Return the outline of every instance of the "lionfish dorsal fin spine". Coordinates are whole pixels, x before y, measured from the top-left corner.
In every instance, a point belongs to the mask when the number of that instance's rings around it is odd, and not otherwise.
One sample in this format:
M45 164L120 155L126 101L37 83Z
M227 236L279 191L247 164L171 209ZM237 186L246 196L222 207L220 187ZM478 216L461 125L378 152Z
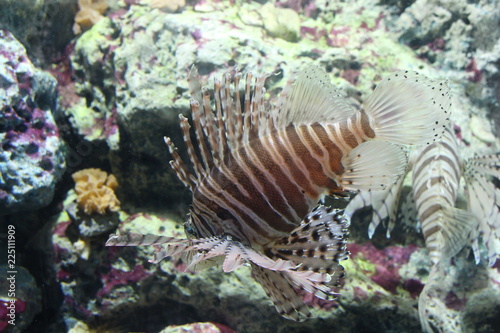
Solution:
M219 144L218 149L219 155L220 160L223 160L228 147L227 142L226 129L225 120L224 122L225 115L223 112L221 100L221 83L218 79L214 79L214 94L216 113L217 124L218 134L218 142Z
M235 115L234 113L235 105L234 105L236 101L233 101L231 94L231 85L226 83L231 82L230 73L226 73L223 85L221 91L221 102L222 110L224 110L224 123L226 127L226 133L227 141L230 142L234 141L235 133ZM234 78L234 84L237 88L237 82ZM237 90L236 89L235 94ZM231 143L228 144L231 145Z
M201 105L202 101L202 87L198 77L199 76L197 67L193 65L190 69L188 73L187 79L188 83L189 91L191 98L198 101Z
M244 108L243 119L243 128L247 129L250 128L250 121L251 99L251 89L253 74L249 71L246 75L245 86ZM248 130L242 132L242 142L248 142L249 140L249 134Z
M183 139L186 145L188 155L192 164L194 168L195 173L195 177L199 179L204 172L203 170L203 166L200 162L198 158L194 147L191 139L190 130L191 127L187 118L182 115L179 115L181 131L183 136ZM196 100L193 104L199 104ZM198 108L198 106L194 106L194 108Z
M200 107L200 103L192 99L191 102L192 116L192 120L195 131L196 138L196 142L199 148L203 163L203 166L197 160L198 166L197 168L199 173L208 173L210 169L213 164L213 157L209 153L204 133L201 122L202 116L202 111ZM194 164L196 160L192 160Z
M183 183L184 185L192 190L197 185L197 181L195 177L190 173L177 151L177 149L169 137L164 137L164 140L167 146L172 157L170 164L177 176Z
M243 117L240 93L240 89L236 89L235 104L235 116L236 120L235 123L234 138L232 138L232 142L241 142L242 138L243 130ZM239 87L242 74L240 73L238 68L236 68L235 71L235 76L234 78L236 87Z
M201 117L203 129L206 136L210 145L210 150L212 154L212 165L217 163L220 159L219 144L217 140L217 128L214 116L214 113L211 106L210 94L208 90L203 86L203 114Z

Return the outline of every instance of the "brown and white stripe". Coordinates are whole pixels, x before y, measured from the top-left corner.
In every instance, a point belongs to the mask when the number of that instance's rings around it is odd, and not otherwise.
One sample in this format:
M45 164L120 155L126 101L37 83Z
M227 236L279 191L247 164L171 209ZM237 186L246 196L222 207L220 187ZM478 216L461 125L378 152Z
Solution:
M447 129L443 135L441 141L427 146L419 152L413 167L413 195L426 245L430 253L431 261L435 264L440 261L443 254L444 240L448 240L453 235L442 234L448 231L447 225L456 221L450 221L450 216L446 210L451 209L455 206L460 180L462 173L461 160L457 153L459 149L457 141L451 129Z
M200 88L197 72L193 67L188 78L191 92L192 120L196 141L192 142L189 122L181 115L181 130L194 171L190 172L181 159L170 139L165 138L173 157L171 164L178 176L193 192L191 219L201 238L227 233L247 243L263 246L274 240L288 235L317 204L323 195L345 195L346 191L365 187L382 186L395 181L404 168L404 154L401 149L387 143L361 148L362 143L377 138L370 122L382 128L393 121L400 122L399 110L390 103L387 112L383 107L385 100L377 94L366 104L376 108L380 120L371 119L368 110L356 111L348 105L342 95L332 89L327 75L320 69L309 69L299 76L294 85L290 81L281 96L275 109L266 113L264 82L267 76L257 77L252 90L253 75L248 74L246 78L244 104L240 104L239 84L241 76L236 70L225 75L222 82L216 81L214 91L215 111L212 108L208 91ZM438 100L441 110L448 101L447 91L432 95L434 87L429 85L423 87L429 91L429 110ZM393 84L390 79L419 88L412 79L419 74L406 72L400 77L396 74L386 80L386 84ZM446 116L444 113L430 124L435 133ZM377 161L374 166L363 162L366 155ZM405 141L402 134L396 141ZM368 177L370 184L363 183ZM406 112L413 117L415 112ZM424 79L418 76L416 82ZM386 169L388 174L380 174ZM419 103L418 110L423 110Z

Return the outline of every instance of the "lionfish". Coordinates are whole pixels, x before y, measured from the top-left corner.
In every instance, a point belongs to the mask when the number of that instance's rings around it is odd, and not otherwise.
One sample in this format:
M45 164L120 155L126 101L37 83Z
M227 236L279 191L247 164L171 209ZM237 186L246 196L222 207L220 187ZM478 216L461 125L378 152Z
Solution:
M291 320L302 320L312 315L300 296L303 290L325 300L336 297L334 289L344 271L339 262L347 258L346 243L348 223L341 211L317 204L327 195L345 197L349 191L383 189L388 184L394 183L402 173L406 164L406 155L401 145L424 144L439 139L451 105L447 82L435 82L415 72L398 72L384 78L358 111L331 84L327 74L321 68L309 67L287 83L274 107L268 107L264 85L268 74L255 78L248 72L244 86L244 97L239 88L242 75L238 70L229 71L221 81L215 80L213 98L214 109L209 91L200 84L197 69L193 66L188 75L193 132L187 119L180 114L180 125L189 158L192 164L192 172L184 163L169 137L165 139L173 159L170 163L177 176L194 194L186 227L187 239L150 235L111 235L106 245L111 246L155 245L154 263L174 254L184 254L190 268L199 268L215 262L222 265L223 271L228 272L249 263L254 277L262 286L281 315Z
M479 235L482 238L488 253L489 264L492 266L500 256L500 193L491 180L492 176L500 178L500 154L469 158L461 157L459 143L451 126L447 126L441 139L431 144L411 151L407 172L412 169L412 190L406 204L407 210L412 211L414 205L429 254L432 265L427 282L419 297L418 307L422 329L427 332L433 332L428 321L428 300L430 291L444 281L445 267L456 254L467 245L471 245L477 262L481 261L478 243ZM382 191L361 191L349 204L345 211L347 216L351 217L357 209L366 206L372 206L373 211L368 233L371 238L380 222L388 219L387 230L387 238L395 225L405 174L399 180ZM460 187L460 178L464 178L468 204L466 209L455 207ZM402 215L411 218L406 210Z

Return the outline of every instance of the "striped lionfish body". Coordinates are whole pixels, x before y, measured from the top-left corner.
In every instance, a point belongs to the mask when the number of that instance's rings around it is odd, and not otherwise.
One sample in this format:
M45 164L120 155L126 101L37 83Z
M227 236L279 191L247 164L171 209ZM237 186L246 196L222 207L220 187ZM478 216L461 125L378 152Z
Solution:
M461 160L458 154L459 150L458 143L453 132L449 128L443 135L442 140L426 147L418 153L418 157L414 158L412 188L413 186L413 196L422 231L431 260L434 265L445 259L451 258L464 246L472 227L474 219L472 215L466 211L455 207L462 171Z
M426 285L419 297L419 313L422 326L425 332L432 332L427 316L427 304L430 291L444 279L444 265L470 242L478 263L480 257L477 238L482 237L488 251L488 256L491 266L500 256L500 196L489 176L500 177L500 154L465 159L461 156L459 143L451 127L447 127L445 132L440 140L430 145L412 151L410 157L407 170L412 170L412 198L433 267L430 272ZM369 227L370 238L380 222L388 218L388 237L396 222L397 209L404 178L404 175L392 186L383 191L362 192L350 202L346 210L346 215L351 216L357 208L371 205L373 209L372 221ZM467 191L468 209L455 208L455 205L460 188L460 178L464 178Z
M243 96L239 90L240 74L237 70L226 74L221 82L215 81L213 108L209 91L201 87L196 69L192 69L188 78L190 88L193 134L187 119L181 116L181 127L188 154L193 166L193 173L187 168L170 139L165 139L173 158L171 164L178 177L193 193L192 207L186 227L189 239L134 234L123 236L112 235L106 245L164 245L155 254L155 262L177 253L186 253L190 267L196 268L213 259L220 259L224 271L229 272L246 263L250 264L254 277L263 287L280 314L287 318L298 320L311 315L296 291L304 290L321 298L336 296L332 289L344 271L339 262L347 257L345 247L348 223L342 211L316 205L326 195L345 196L348 191L381 189L397 180L406 166L406 153L398 144L419 144L432 142L441 133L450 106L448 88L444 82L434 82L414 72L399 72L383 80L359 110L353 109L343 96L333 89L325 72L312 66L287 83L274 108L270 110L266 105L264 84L267 76L257 77L247 74Z

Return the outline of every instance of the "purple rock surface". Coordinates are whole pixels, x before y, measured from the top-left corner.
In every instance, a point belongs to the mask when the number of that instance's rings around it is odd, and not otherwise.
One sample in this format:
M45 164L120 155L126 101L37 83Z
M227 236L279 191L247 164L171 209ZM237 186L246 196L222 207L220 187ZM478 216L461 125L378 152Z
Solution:
M0 30L0 157L0 215L8 214L22 210L36 210L50 203L54 193L55 184L60 178L65 168L64 153L64 147L59 135L52 113L56 107L56 81L52 76L34 67L28 57L25 49L9 32Z

